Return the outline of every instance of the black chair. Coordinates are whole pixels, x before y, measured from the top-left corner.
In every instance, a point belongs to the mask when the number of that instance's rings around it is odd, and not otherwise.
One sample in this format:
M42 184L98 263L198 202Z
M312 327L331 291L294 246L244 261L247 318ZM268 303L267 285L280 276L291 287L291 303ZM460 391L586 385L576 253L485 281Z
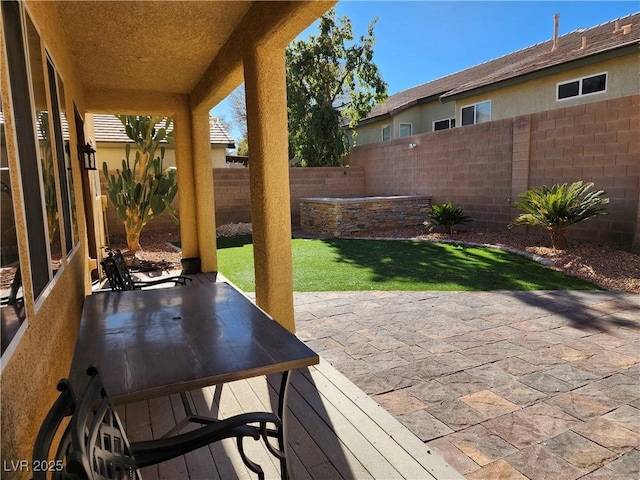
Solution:
M186 285L187 281L192 282L191 278L184 276L177 276L167 277L152 281L135 281L132 277L120 250L115 252L111 252L105 257L101 263L109 282L110 286L113 291L139 290L147 287L167 283L174 283L174 285Z
M61 393L43 422L35 442L32 465L48 467L35 470L33 480L45 479L48 471L54 479L141 479L138 469L166 461L223 439L235 437L241 455L248 468L257 473L260 480L265 479L261 467L248 459L243 450L243 439L248 436L256 440L263 439L271 453L279 458L284 458L284 453L274 448L268 439L272 430L266 426L271 423L275 428L281 428L281 421L276 414L268 412L247 413L234 416L173 437L141 442L129 442L118 416L103 386L99 373L94 366L87 370L90 380L82 397L76 397L68 379L60 380L57 388ZM57 446L52 445L58 436L60 440ZM59 435L61 427L66 424L63 433ZM69 422L64 421L67 415L71 416Z

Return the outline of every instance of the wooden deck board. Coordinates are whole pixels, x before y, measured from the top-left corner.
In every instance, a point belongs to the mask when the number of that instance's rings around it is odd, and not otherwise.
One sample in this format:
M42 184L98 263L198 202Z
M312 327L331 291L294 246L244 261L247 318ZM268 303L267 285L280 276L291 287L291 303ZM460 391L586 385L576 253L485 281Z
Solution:
M299 480L331 479L402 478L440 479L463 478L436 456L415 436L326 362L291 375L288 418L289 432L289 463L292 477ZM158 466L143 470L146 479L180 478L255 479L256 475L245 467L237 450L234 439L228 439ZM268 383L263 377L225 384L221 390L211 387L189 393L198 415L218 414L225 417L247 411L271 411L277 400L278 376L270 376ZM179 395L140 402L119 408L131 441L159 437L185 416ZM245 449L248 456L262 466L268 479L279 478L279 462L269 454L262 442L245 439Z

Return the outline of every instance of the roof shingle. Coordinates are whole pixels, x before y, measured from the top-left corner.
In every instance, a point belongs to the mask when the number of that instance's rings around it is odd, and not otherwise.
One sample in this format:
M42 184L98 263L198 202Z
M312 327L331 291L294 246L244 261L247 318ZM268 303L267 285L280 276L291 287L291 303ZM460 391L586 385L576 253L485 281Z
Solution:
M127 143L132 141L126 135L124 126L116 116L105 114L93 114L94 121L95 141L100 142ZM228 133L222 124L216 119L212 118L210 121L210 138L211 144L229 145L234 144L234 140Z

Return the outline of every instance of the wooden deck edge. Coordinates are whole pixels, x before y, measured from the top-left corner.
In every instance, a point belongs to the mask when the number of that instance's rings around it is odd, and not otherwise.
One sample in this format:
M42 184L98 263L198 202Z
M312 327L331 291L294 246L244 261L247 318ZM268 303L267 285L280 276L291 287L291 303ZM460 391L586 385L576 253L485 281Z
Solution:
M418 463L431 474L434 478L441 479L464 480L465 478L407 428L330 364L321 358L320 364L313 367L326 378L384 431Z

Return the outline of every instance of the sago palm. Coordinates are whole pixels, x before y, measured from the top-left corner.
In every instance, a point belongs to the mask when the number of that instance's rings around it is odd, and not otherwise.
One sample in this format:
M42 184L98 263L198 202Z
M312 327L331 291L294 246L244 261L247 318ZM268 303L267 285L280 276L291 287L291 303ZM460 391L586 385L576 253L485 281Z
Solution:
M430 219L423 224L431 229L440 226L444 228L445 233L449 234L453 233L453 227L459 225L471 222L472 218L464 213L462 209L455 208L452 202L442 204L435 204L430 207L428 213Z
M563 249L568 247L568 232L567 228L571 225L589 218L606 213L604 205L609 203L609 199L602 197L604 190L590 191L595 184L580 181L570 184L555 184L550 188L545 186L527 191L519 195L520 200L514 203L514 207L525 211L509 224L509 228L519 225L539 226L544 228L550 232L553 248Z

